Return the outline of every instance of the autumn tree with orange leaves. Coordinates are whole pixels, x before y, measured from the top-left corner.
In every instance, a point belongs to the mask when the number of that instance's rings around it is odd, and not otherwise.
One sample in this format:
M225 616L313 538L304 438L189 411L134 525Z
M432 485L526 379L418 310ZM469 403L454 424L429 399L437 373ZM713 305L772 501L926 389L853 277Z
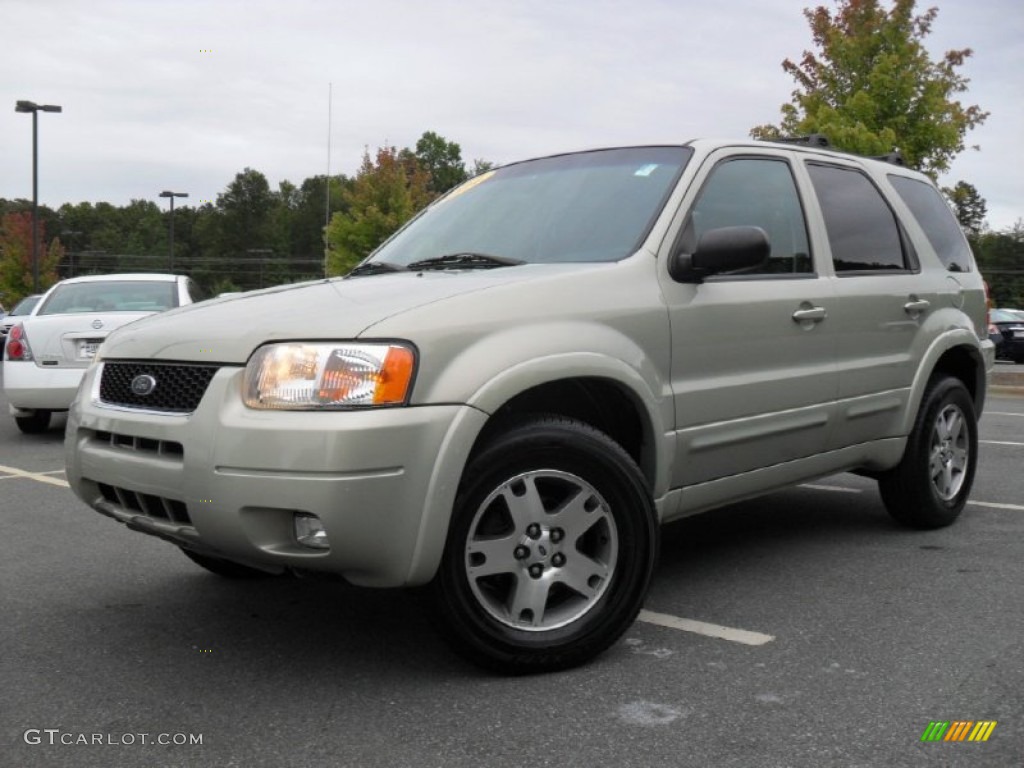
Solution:
M28 212L5 213L0 220L0 295L7 306L12 306L23 297L33 293L32 244L32 214ZM44 223L39 222L40 257L39 270L40 289L45 290L59 280L57 268L65 253L58 237L54 238L47 248Z
M384 146L377 150L375 158L371 158L368 148L364 153L362 165L350 188L342 192L347 211L333 215L327 229L328 271L331 275L345 274L349 271L432 199L429 173L421 167L415 156L407 150L399 151L393 146Z

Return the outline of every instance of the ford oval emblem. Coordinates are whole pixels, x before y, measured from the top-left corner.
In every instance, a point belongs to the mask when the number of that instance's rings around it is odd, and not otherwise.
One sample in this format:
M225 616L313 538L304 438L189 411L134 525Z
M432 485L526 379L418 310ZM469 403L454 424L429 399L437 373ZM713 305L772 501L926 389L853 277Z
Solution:
M150 395L156 387L157 383L156 379L152 375L145 374L134 377L130 385L131 390L134 395L142 397Z
M102 328L103 324L102 320L98 319L97 319L92 322L92 328L97 329L97 330Z

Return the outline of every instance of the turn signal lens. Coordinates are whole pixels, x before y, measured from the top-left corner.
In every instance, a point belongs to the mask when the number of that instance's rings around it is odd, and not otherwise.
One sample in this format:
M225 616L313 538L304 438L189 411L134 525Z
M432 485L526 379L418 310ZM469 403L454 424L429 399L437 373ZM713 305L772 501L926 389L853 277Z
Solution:
M282 343L265 345L255 352L246 368L243 399L247 407L261 409L308 409L400 405L406 402L414 376L416 357L412 346L395 343L368 344L358 343Z

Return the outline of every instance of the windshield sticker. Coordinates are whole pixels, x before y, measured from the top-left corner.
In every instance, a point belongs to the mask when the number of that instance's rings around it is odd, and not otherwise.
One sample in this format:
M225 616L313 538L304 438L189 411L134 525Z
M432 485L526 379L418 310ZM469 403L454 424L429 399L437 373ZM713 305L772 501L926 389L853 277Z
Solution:
M638 169L634 174L635 176L642 177L648 177L658 168L658 164L647 164Z
M442 201L447 201L455 198L467 192L483 183L493 176L496 171L492 170L468 180L448 194Z

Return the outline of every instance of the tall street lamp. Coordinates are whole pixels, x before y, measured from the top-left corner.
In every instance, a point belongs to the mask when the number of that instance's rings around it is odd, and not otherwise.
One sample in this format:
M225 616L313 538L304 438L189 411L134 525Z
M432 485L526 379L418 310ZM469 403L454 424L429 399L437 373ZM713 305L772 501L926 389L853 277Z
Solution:
M57 105L38 105L33 102L19 99L16 103L16 112L23 113L31 113L33 117L33 204L32 227L32 253L33 293L40 293L38 241L38 111L62 113L62 107Z
M174 199L177 197L188 198L188 193L173 192L165 190L158 195L163 198L169 198L170 204L170 272L174 273Z

